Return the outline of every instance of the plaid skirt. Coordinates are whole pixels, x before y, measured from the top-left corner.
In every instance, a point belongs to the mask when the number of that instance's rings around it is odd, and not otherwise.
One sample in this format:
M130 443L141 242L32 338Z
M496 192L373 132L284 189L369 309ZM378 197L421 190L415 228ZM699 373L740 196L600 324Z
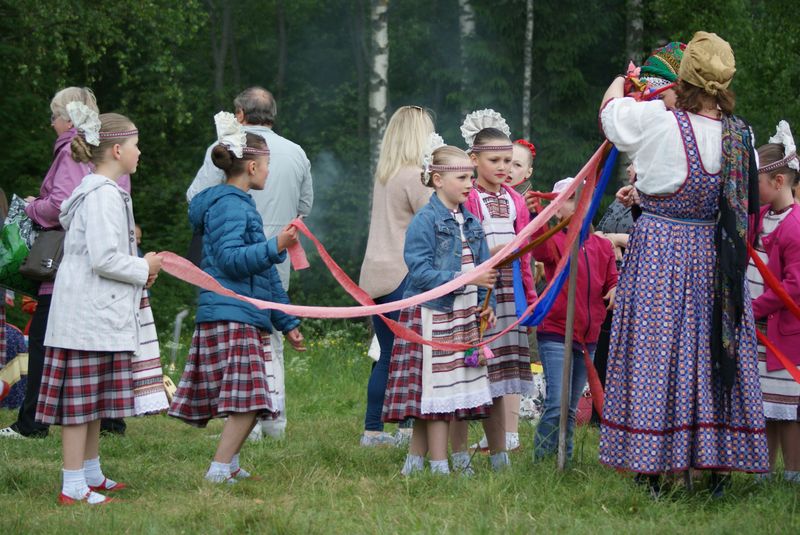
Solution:
M212 418L226 417L230 414L256 412L261 419L268 419L277 417L275 398L275 383L269 333L254 326L236 322L221 321L201 323L196 326L189 355L176 393L171 404L168 414L198 427L205 427Z
M422 345L396 337L391 357L389 375L382 416L384 422L400 423L410 418L425 420L443 420L448 421L478 419L488 417L491 404L484 405L468 409L462 409L447 413L422 413L422 403L423 349ZM422 336L422 306L416 306L401 311L399 322Z
M36 411L36 421L50 425L78 425L104 418L126 418L134 415L133 381L131 365L132 352L110 352L75 350L50 347L45 347L44 367Z

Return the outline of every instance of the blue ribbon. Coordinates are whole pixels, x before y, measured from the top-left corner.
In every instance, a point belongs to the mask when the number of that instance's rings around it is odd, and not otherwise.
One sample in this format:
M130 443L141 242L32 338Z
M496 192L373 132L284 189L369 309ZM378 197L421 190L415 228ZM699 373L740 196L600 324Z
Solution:
M599 207L601 200L614 169L618 154L616 147L612 147L607 157L586 215L583 221L578 241L582 245L588 237L593 217ZM530 326L536 326L540 324L550 311L562 289L568 277L570 265L569 259L561 271L555 275L555 280L549 292L539 301L531 314L522 321L519 325ZM518 259L513 262L513 284L516 314L518 318L522 317L528 307L523 283L520 260Z

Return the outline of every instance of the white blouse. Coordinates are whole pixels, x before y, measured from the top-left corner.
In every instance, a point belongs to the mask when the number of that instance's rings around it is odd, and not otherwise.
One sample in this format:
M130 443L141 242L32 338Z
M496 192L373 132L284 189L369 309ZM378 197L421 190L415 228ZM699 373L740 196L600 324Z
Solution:
M640 102L628 97L614 99L607 104L600 114L601 124L607 138L621 151L629 154L637 174L636 188L648 195L662 195L676 192L687 178L688 170L684 144L676 118L664 105L662 100ZM715 174L721 170L721 145L722 121L690 113L688 115L693 129L702 164L708 173Z

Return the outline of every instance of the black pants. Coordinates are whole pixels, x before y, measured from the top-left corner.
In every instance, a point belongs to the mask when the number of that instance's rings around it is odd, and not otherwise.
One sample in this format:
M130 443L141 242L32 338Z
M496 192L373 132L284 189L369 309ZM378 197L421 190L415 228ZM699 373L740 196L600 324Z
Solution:
M45 349L44 341L52 295L39 295L37 307L32 318L29 333L28 350L29 354L27 382L24 399L19 411L17 420L11 427L17 432L27 437L44 437L48 434L49 426L35 421L35 416L43 370Z
M598 374L602 385L605 387L607 366L610 342L611 327L612 327L613 312L609 311L602 326L594 355L593 362ZM600 416L595 409L593 404L591 423L599 425L601 420Z

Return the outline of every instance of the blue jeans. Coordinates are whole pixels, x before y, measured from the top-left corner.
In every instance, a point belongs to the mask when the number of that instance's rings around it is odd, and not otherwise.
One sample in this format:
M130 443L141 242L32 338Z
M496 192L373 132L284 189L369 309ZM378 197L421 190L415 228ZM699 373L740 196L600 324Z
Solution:
M392 332L378 316L372 316L374 329L380 345L380 359L373 365L368 384L367 395L367 405L364 428L367 431L383 431L384 427L381 416L388 379L390 360L395 337ZM402 298L406 283L405 278L396 289L389 294L375 299L376 304L381 304L396 301ZM395 311L384 315L389 318L395 320L399 319L400 311Z
M533 454L534 460L557 452L558 443L564 350L564 342L539 340L538 345L539 354L544 371L546 383L546 393L543 414L535 432ZM587 381L587 372L583 357L580 353L573 350L573 359L569 414L567 433L567 458L571 460L573 451L573 435L576 418L577 407ZM593 350L589 356L593 358Z

